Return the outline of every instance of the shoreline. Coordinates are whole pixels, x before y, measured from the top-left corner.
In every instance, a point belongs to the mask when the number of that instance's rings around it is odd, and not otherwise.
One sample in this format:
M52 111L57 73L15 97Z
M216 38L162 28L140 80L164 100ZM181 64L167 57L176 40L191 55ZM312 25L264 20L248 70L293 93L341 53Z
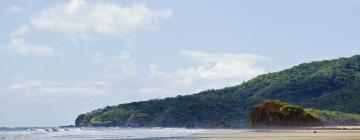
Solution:
M188 130L194 129L198 129L217 130L241 130L260 131L278 130L282 131L280 130L360 130L360 125L358 126L329 126L309 127L257 127L236 127L230 128L232 127L226 128L206 127L197 127L193 128L179 127L120 127L113 126L109 127L87 127L75 126L69 125L71 126L64 126L44 127L0 127L0 129L9 129L36 128L136 128L146 128L150 129L163 128L177 128L190 129Z
M199 129L174 128L146 127L140 128L102 127L104 128L96 127L85 127L63 128L55 127L33 128L16 128L0 130L0 138L19 138L18 140L32 137L37 138L50 139L54 137L60 137L67 139L78 138L80 135L87 139L101 139L105 138L122 139L132 138L133 139L172 139L187 140L191 139L218 140L239 140L237 139L246 140L359 140L360 136L360 130L338 129L335 130L331 128L318 128L314 127L310 128L292 129L281 128L273 129L233 129ZM355 126L348 126L348 128L352 128Z
M288 130L272 130L268 129L270 130L227 130L211 131L210 129L209 133L195 134L195 138L201 139L216 140L223 140L221 139L232 140L242 139L251 140L359 140L360 136L360 130L316 130L316 133L313 132L315 131L310 129L308 130L303 130L305 129L297 130L292 129Z

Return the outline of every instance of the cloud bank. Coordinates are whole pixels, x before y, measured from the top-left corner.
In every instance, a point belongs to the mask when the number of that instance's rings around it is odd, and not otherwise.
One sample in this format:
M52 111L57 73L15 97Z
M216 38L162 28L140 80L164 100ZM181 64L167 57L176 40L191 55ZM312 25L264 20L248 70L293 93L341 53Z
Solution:
M264 57L256 54L240 53L209 53L197 51L182 51L178 54L185 59L199 63L199 64L178 69L171 71L165 71L155 64L149 64L147 70L141 70L138 63L134 61L129 51L124 51L119 54L114 56L101 58L101 62L95 62L105 65L103 74L97 75L97 79L93 81L85 81L78 83L72 83L46 82L34 80L18 81L7 88L14 93L26 95L51 95L96 96L111 95L115 97L120 96L126 96L134 99L143 100L155 98L162 98L172 96L188 94L208 89L221 88L235 85L266 72L263 68L256 66L256 62L267 59ZM98 53L94 58L100 57Z

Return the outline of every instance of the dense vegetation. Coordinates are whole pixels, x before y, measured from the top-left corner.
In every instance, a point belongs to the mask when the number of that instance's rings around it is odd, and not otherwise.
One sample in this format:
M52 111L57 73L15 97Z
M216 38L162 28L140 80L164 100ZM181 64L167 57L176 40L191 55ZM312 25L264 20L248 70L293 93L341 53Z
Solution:
M75 122L77 126L155 126L178 127L190 126L203 127L208 127L220 122L225 122L234 126L240 126L247 125L249 121L249 111L257 104L269 99L275 99L302 106L309 108L323 109L353 113L360 113L360 55L349 58L343 58L332 60L328 60L302 64L289 69L278 72L261 75L240 85L217 90L208 90L192 95L138 102L106 107L86 114L79 115Z
M322 124L321 120L299 106L293 105L275 100L268 100L260 104L257 105L251 110L250 115L251 125L255 127L292 127L313 126L321 126Z
M343 113L338 111L320 110L314 109L305 109L306 112L308 112L314 116L322 121L324 125L360 125L360 115L356 114L347 113Z

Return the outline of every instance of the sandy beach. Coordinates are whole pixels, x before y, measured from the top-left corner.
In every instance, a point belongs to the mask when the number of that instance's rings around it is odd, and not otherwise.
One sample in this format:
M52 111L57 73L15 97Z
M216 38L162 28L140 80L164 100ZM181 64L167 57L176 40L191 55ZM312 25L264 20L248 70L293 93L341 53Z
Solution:
M251 130L242 130L220 131L216 131L208 133L202 134L198 134L197 137L201 139L212 140L360 140L360 130L316 130L317 133L314 133L314 130L268 130L264 131L264 130L259 131Z

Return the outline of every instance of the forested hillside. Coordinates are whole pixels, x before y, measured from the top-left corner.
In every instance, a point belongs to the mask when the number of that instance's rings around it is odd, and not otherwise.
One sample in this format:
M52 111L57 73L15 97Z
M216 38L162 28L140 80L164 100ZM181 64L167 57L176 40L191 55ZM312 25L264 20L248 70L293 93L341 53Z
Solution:
M235 127L241 126L245 126L249 124L249 112L254 105L258 104L268 99L274 99L284 101L289 103L303 106L307 108L325 109L350 113L360 113L360 55L349 58L344 58L306 63L278 72L261 75L240 85L216 90L209 90L191 95L160 99L110 106L90 112L85 114L79 115L75 122L77 126L153 126L176 127L194 126L197 127L210 127L219 122L225 122Z

